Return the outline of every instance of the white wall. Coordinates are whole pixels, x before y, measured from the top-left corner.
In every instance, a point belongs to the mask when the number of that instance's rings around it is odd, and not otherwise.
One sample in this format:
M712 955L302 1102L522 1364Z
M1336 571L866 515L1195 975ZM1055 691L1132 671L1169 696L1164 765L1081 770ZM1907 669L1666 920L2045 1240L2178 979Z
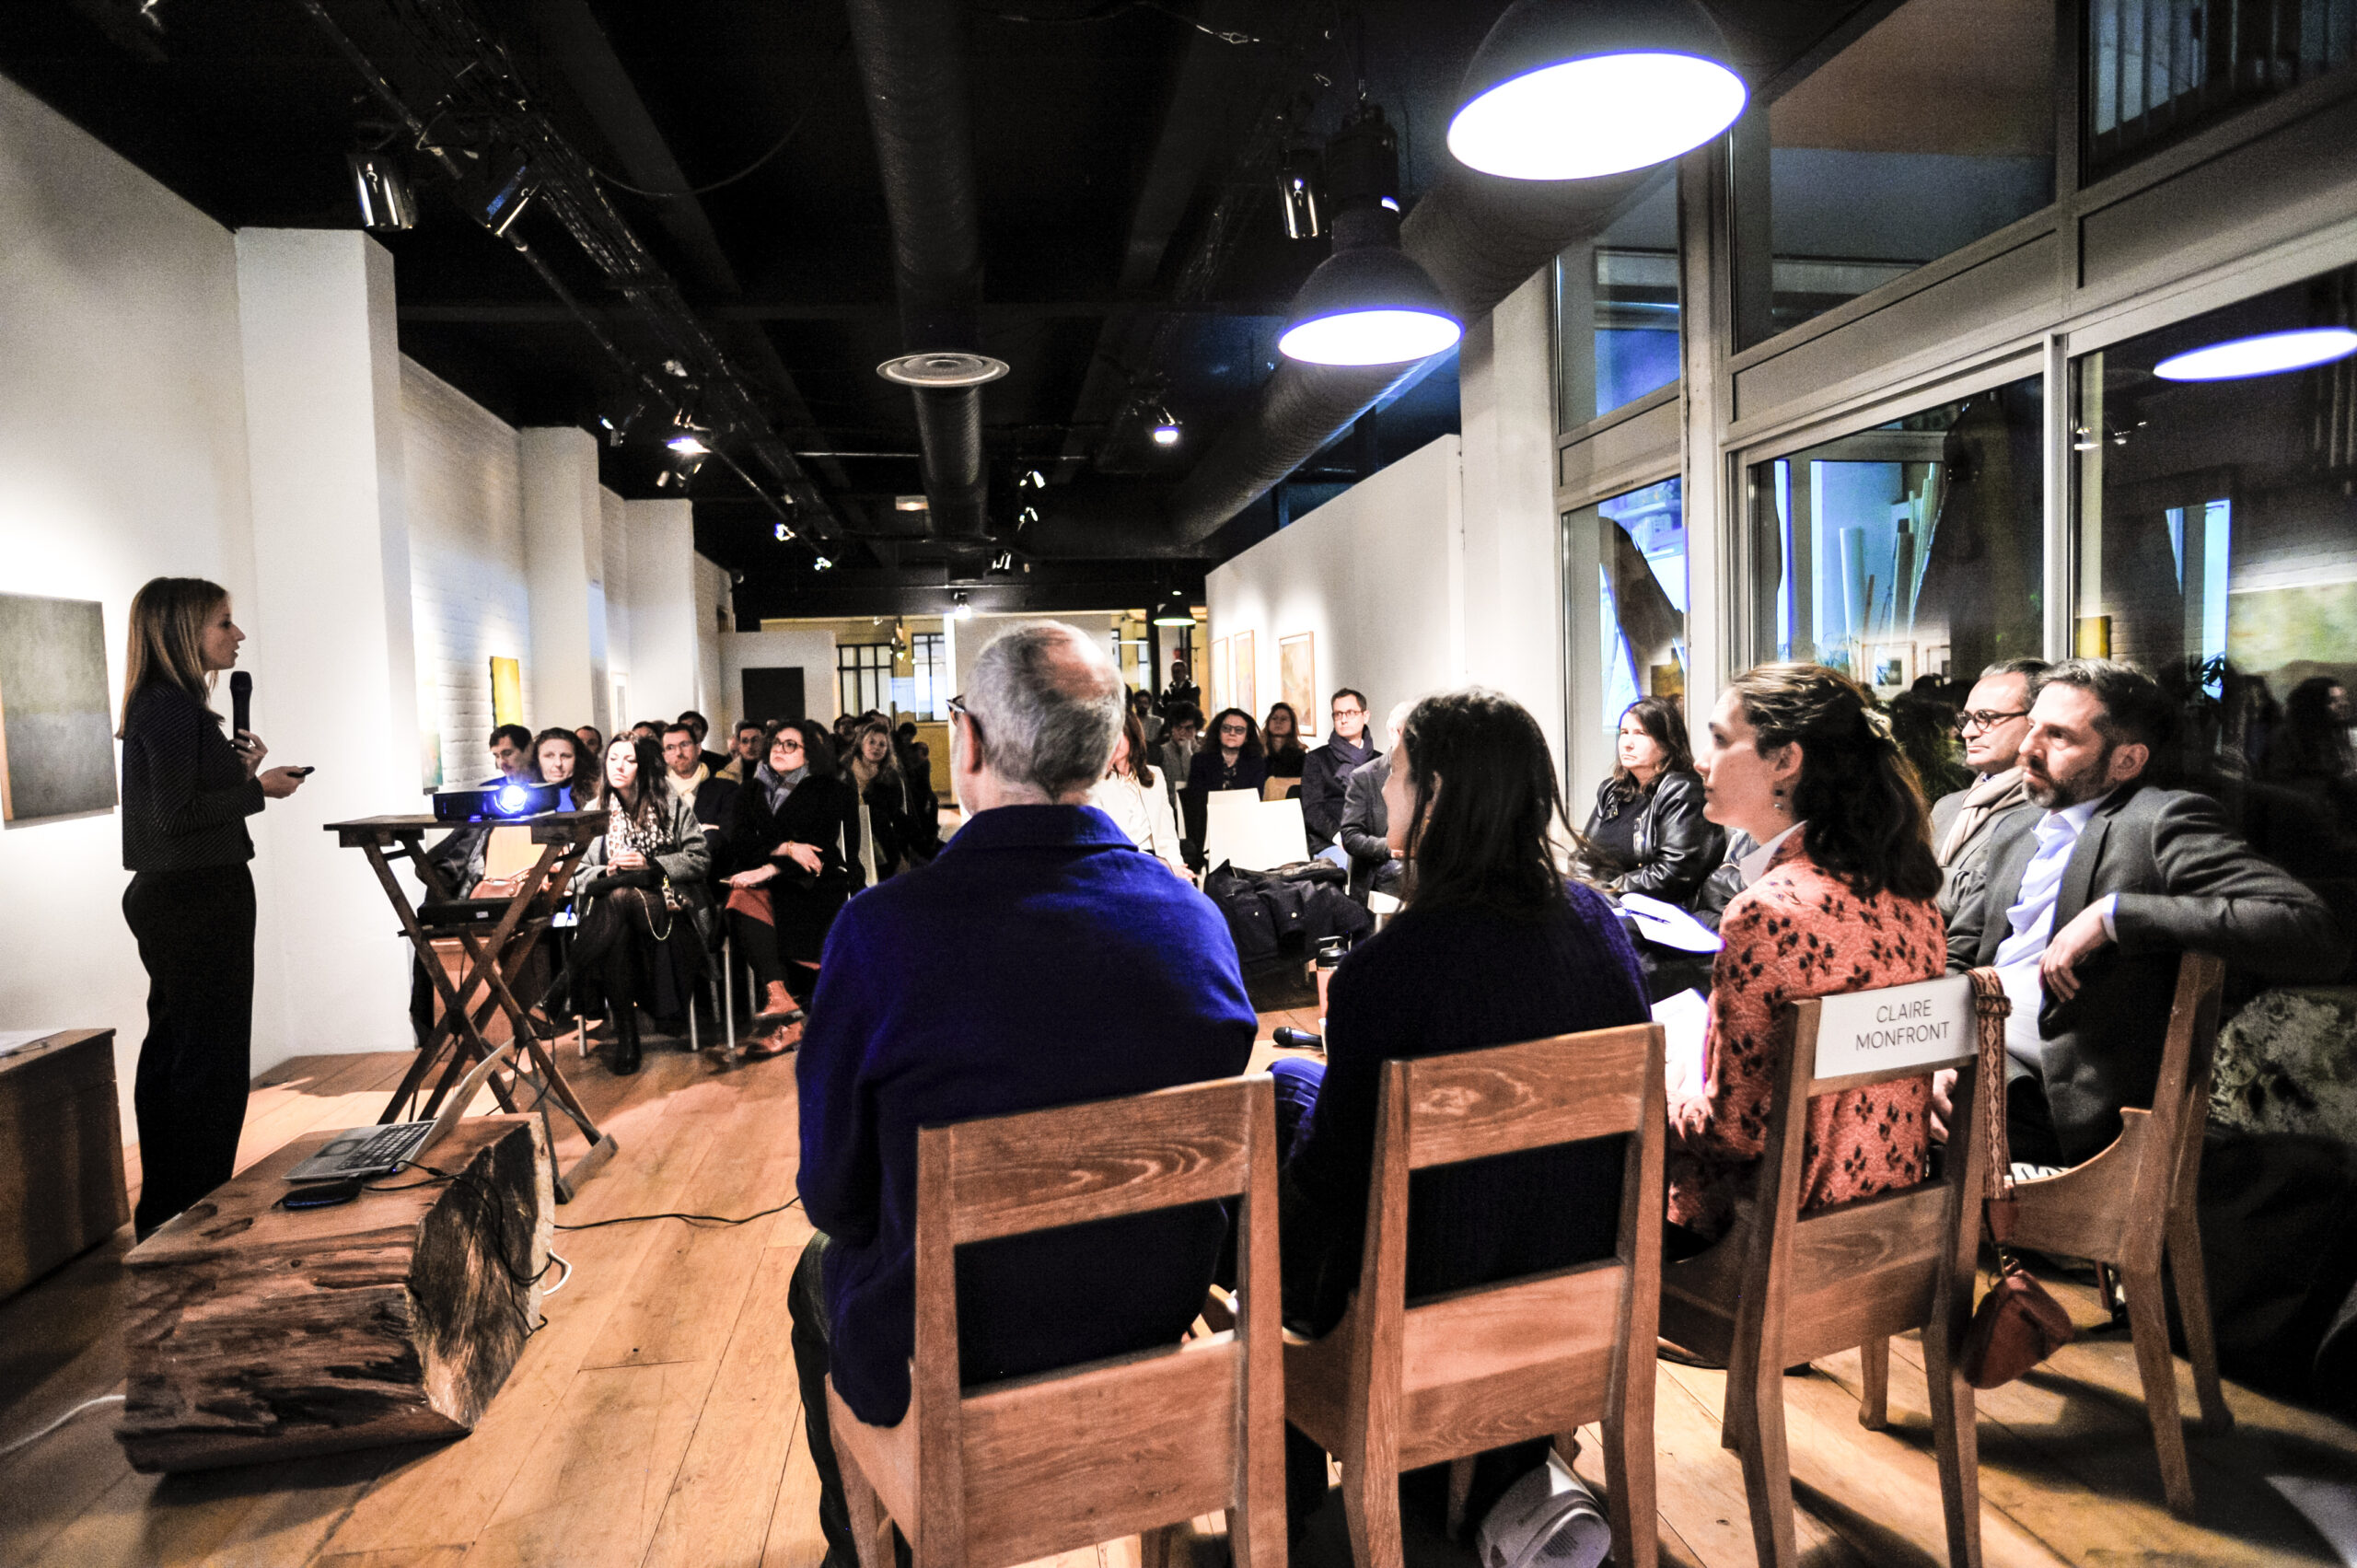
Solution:
M526 726L537 729L542 723L535 698L540 678L533 658L531 595L528 585L522 482L517 432L414 362L401 360L402 429L407 464L419 712L426 741L438 742L439 781L428 771L425 783L469 784L492 774L486 746L493 721L489 660L494 656L517 658L522 667Z
M1040 615L977 613L963 621L946 616L944 624L952 635L947 649L950 667L951 693L963 691L969 687L970 672L983 647L998 633L1011 625L1048 619L1076 629L1109 651L1109 640L1119 616L1111 612L1074 612Z
M1381 470L1208 575L1209 637L1226 640L1231 659L1238 632L1253 634L1257 720L1281 697L1279 639L1306 632L1315 635L1316 715L1302 714L1324 737L1328 700L1339 686L1364 691L1378 727L1393 703L1462 683L1465 665L1458 437L1446 436Z
M713 728L707 738L707 749L726 749L713 740L714 734L725 738L734 721L733 698L724 681L720 647L722 636L734 633L734 621L730 600L732 584L727 571L699 554L692 561L696 625L696 697L692 705L703 714Z
M157 575L203 575L228 587L259 649L268 633L250 617L255 595L235 242L229 234L11 83L0 79L0 591L101 602L111 692L119 694L129 601L140 584ZM145 1032L145 978L122 916L121 822L110 812L6 827L0 834L0 1028L112 1027L128 1136L132 1066ZM260 914L258 995L283 991L275 904L265 900ZM256 1068L285 1054L283 1014L262 1007L255 1019Z
M801 668L804 673L806 713L821 723L830 724L836 714L836 639L833 633L818 629L728 633L716 639L721 700L706 712L719 733L725 723L718 714L726 713L726 726L732 726L743 710L741 672L748 668Z
M610 735L644 716L633 708L634 697L632 691L631 592L630 546L627 504L615 493L601 490L598 498L600 506L602 584L609 712L602 728Z

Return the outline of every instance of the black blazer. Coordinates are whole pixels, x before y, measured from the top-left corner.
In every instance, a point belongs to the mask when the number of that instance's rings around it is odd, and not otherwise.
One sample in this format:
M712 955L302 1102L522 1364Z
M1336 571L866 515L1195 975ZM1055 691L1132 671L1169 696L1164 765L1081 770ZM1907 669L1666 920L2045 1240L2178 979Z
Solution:
M2116 893L2115 940L2080 967L2080 995L2066 1003L2047 994L2040 1011L2041 1074L2055 1130L2066 1157L2075 1165L2100 1152L2119 1133L2121 1108L2151 1104L2182 952L2211 952L2254 974L2284 981L2328 978L2347 962L2349 945L2322 900L2231 831L2218 804L2206 796L2130 783L2098 807L2073 849L2058 895L2052 928L2058 932L2093 902ZM2033 809L2014 816L1994 830L1984 875L1947 928L1951 973L1991 964L2010 929L2006 911L2016 901L2044 812Z
M1705 819L1703 786L1696 772L1673 770L1658 776L1653 788L1626 802L1618 797L1615 780L1608 777L1600 787L1585 832L1593 838L1601 823L1628 810L1637 812L1634 840L1636 865L1626 869L1597 865L1594 874L1613 880L1620 891L1636 892L1689 908L1704 882L1722 860L1725 848L1724 831Z
M787 958L816 958L834 914L858 883L858 874L845 854L855 855L857 843L856 796L842 778L807 778L790 794L780 809L772 813L758 779L739 788L730 801L723 838L730 874L767 865L784 842L808 843L820 852L823 866L815 877L790 860L779 859L780 876L766 884L781 950Z

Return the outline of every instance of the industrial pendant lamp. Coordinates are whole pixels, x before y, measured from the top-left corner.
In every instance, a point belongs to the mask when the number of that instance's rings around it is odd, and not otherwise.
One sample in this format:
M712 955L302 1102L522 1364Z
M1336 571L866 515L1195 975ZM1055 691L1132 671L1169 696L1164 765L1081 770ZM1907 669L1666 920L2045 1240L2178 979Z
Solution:
M1681 155L1722 134L1744 110L1748 90L1726 61L1724 34L1699 0L1514 0L1473 55L1446 137L1452 155L1474 170L1510 179L1555 180L1593 178L1645 168Z
M1152 624L1161 627L1187 627L1195 624L1191 609L1184 596L1173 593L1161 596L1155 603L1151 614Z
M1334 252L1312 273L1295 301L1277 346L1289 357L1312 364L1361 366L1404 364L1452 348L1462 335L1462 324L1427 273L1400 250L1397 139L1376 105L1362 107L1327 144L1326 173Z

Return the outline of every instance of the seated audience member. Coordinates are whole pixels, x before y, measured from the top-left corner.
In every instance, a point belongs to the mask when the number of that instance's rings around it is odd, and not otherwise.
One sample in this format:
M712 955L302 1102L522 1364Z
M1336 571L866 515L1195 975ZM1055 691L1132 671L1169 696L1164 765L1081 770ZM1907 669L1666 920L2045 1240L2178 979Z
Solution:
M1400 890L1406 863L1390 839L1386 791L1405 724L1414 704L1403 702L1392 708L1386 724L1387 749L1355 771L1348 783L1339 840L1349 860L1351 895L1364 901L1370 892L1378 891L1396 896Z
M1144 732L1148 748L1158 747L1167 727L1165 719L1155 711L1154 694L1148 690L1141 688L1130 691L1129 709L1138 716Z
M604 750L604 737L595 726L585 725L575 727L573 733L580 743L576 775L586 781L601 776L598 766Z
M495 823L477 822L458 827L425 854L428 861L440 872L453 897L468 898L483 879L491 834ZM495 779L528 784L536 782L535 746L532 733L518 725L503 725L491 733L488 750Z
M814 981L814 970L835 916L856 883L845 852L858 834L853 791L839 777L835 757L821 727L811 720L773 723L753 780L735 796L724 835L732 857L726 907L735 947L764 990L749 1055L772 1055L786 1048Z
M1253 721L1241 709L1228 708L1214 717L1202 749L1194 755L1181 796L1186 836L1197 844L1203 842L1209 794L1221 791L1248 790L1258 794L1268 777L1260 739Z
M749 781L761 761L766 727L763 724L750 719L739 721L732 733L730 755L726 764L713 775L741 785Z
M1154 763L1172 800L1174 813L1178 812L1180 796L1190 777L1202 721L1201 711L1187 702L1173 703L1166 712L1166 737L1154 755Z
M1960 759L1956 706L1910 691L1892 697L1883 708L1896 742L1916 773L1921 790L1926 799L1936 799L1969 786L1972 772Z
M681 1017L691 1001L714 913L706 886L711 862L708 842L689 802L668 788L661 752L655 743L618 739L607 751L598 806L610 813L607 829L584 853L573 885L576 905L583 911L566 967L570 975L598 974L605 994L614 1038L607 1064L619 1075L637 1072L642 1051L636 1007L643 1001L658 1019Z
M534 772L540 783L559 787L557 810L579 809L579 802L594 793L593 775L582 768L578 737L572 731L556 726L541 731L533 741Z
M898 871L908 833L911 807L905 779L893 750L890 731L885 720L877 716L861 723L845 761L845 777L857 796L856 833L850 860L859 888L874 887Z
M739 785L713 774L698 747L692 726L682 722L667 727L662 743L667 784L675 796L687 801L705 835L712 854L709 878L716 905L723 896L717 890L732 857L725 843L726 827L730 806Z
M1329 857L1345 858L1337 844L1350 777L1376 756L1366 734L1368 713L1365 697L1355 690L1345 688L1335 692L1329 706L1329 734L1326 742L1307 753L1303 766L1301 799L1308 848L1313 854L1330 852Z
M1724 854L1724 834L1704 815L1702 784L1694 771L1681 707L1673 698L1645 697L1628 706L1619 723L1616 770L1600 787L1584 834L1587 845L1585 870L1611 891L1637 893L1688 907Z
M2174 733L2175 712L2152 679L2114 660L2073 658L2052 667L2038 682L2018 758L2032 808L2005 822L1991 836L1984 874L1946 934L1950 970L1995 966L2014 1004L2007 1026L2007 1116L2013 1158L2039 1165L2073 1166L2096 1155L2119 1134L2122 1108L2151 1104L2182 952L2206 951L2254 974L2289 980L2330 977L2349 957L2344 940L2321 900L2230 831L2218 804L2205 796L2147 784L2145 771Z
M2299 682L2283 701L2282 723L2265 739L2261 769L2265 778L2323 798L2346 816L2352 787L2357 787L2357 748L2352 748L2350 730L2351 709L2345 687L2330 676L2316 676Z
M643 738L656 742L659 748L661 737L665 726L659 721L647 720L635 722L629 734L635 739Z
M1704 1053L1707 1085L1671 1085L1668 1214L1672 1255L1696 1250L1725 1231L1736 1202L1750 1195L1771 1112L1783 1005L1790 1001L1926 981L1944 972L1945 952L1936 899L1940 879L1914 778L1867 691L1841 674L1815 665L1765 665L1732 680L1711 717L1709 752L1699 761L1711 820L1758 841L1742 870L1747 885L1728 902L1721 918ZM1905 1078L1810 1101L1800 1203L1808 1210L1912 1185L1924 1178L1928 1156L1929 1080Z
M1298 716L1290 703L1280 702L1271 705L1261 731L1263 752L1269 777L1295 779L1302 777L1306 754L1301 741Z
M1550 840L1565 815L1546 740L1532 715L1503 694L1474 690L1424 700L1409 714L1386 780L1391 838L1416 870L1406 909L1342 959L1327 999L1325 1064L1293 1057L1278 1061L1280 1143L1291 1142L1280 1185L1284 1318L1315 1336L1333 1329L1358 1283L1384 1063L1649 1021L1638 960L1608 899L1561 872ZM1623 1152L1614 1138L1419 1171L1411 1176L1406 1288L1410 1299L1571 1266L1612 1255L1618 1240ZM1546 1462L1547 1439L1487 1452L1478 1464L1466 1516L1478 1519L1519 1476ZM1295 1529L1326 1492L1325 1454L1288 1427L1288 1503ZM1446 1466L1412 1484L1445 1484Z
M691 709L682 712L673 723L690 728L699 753L699 761L708 776L717 773L730 760L727 755L706 749L704 744L710 729L708 719L700 712Z
M1956 720L1966 765L1974 775L1971 784L1937 797L1931 808L1932 840L1945 877L1940 900L1944 916L1951 921L1980 875L1996 829L2016 813L2030 809L2026 781L2016 759L2026 730L2035 683L2048 667L2043 659L2023 658L1994 663L1982 671Z
M800 1058L800 1196L816 1228L790 1287L794 1351L830 1562L856 1561L827 1411L827 1376L851 1411L868 1423L895 1424L907 1413L914 1330L916 1130L927 1126L1131 1095L1242 1072L1257 1027L1225 923L1213 904L1143 855L1086 799L1110 753L1120 714L1120 679L1104 650L1070 627L1035 621L1004 630L981 651L965 697L952 705L952 779L968 820L934 862L852 901L836 923ZM961 1377L972 1385L1178 1342L1202 1307L1227 1227L1221 1206L1203 1204L962 1247L958 1260Z
M1175 874L1191 878L1180 849L1178 830L1167 791L1146 762L1143 722L1133 706L1125 709L1120 729L1104 775L1090 788L1088 803L1108 815L1135 846L1163 861Z

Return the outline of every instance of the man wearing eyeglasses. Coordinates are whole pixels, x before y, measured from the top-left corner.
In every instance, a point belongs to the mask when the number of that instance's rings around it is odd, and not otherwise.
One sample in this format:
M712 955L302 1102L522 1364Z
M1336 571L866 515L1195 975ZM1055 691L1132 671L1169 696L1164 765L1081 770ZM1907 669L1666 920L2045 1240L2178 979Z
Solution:
M1976 775L1973 785L1941 797L1932 807L1933 844L1945 873L1940 901L1944 918L1951 921L1984 871L1988 851L1997 827L2014 814L2030 808L2026 775L2018 764L2019 749L2027 732L2035 682L2049 667L2038 658L2017 658L1989 665L1972 689L1957 723L1967 764Z

